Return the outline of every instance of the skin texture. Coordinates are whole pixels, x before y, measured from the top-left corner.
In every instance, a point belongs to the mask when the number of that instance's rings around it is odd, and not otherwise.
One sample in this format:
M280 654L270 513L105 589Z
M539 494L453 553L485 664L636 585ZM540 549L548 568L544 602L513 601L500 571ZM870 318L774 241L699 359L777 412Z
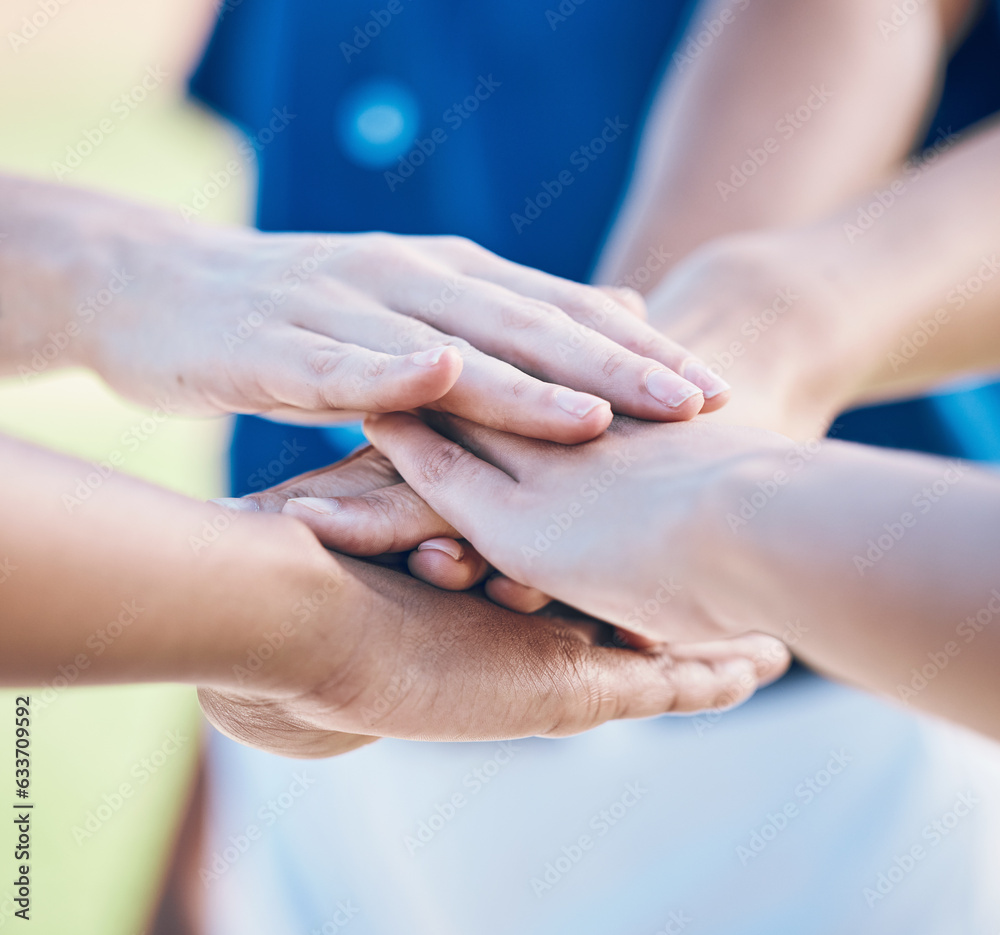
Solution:
M9 234L0 257L0 367L29 380L54 367L78 363L95 369L121 394L147 405L168 400L175 410L189 413L252 412L325 423L362 412L429 406L519 433L572 443L596 436L610 423L612 409L655 420L686 419L725 402L727 386L701 370L692 372L703 388L674 373L690 367L693 357L639 319L637 297L568 282L506 261L459 237L403 237L384 234L331 235L275 234L186 223L168 213L58 186L0 177L0 212ZM54 360L45 353L50 344L60 349Z
M801 447L774 433L700 422L666 427L624 420L599 439L573 449L507 435L445 416L432 419L448 439L411 415L395 414L368 419L368 435L418 494L497 567L512 577L651 641L715 639L755 631L779 635L795 620L807 621L795 642L796 653L825 672L1000 737L1000 694L994 674L1000 661L1000 636L989 624L1000 611L995 562L1000 550L1000 483L994 474L957 463L833 442ZM608 545L608 528L631 530Z
M0 440L0 465L8 482L0 493L0 555L4 556L0 621L0 681L6 685L38 684L61 674L76 684L170 681L198 684L207 715L220 729L244 743L292 756L329 756L381 736L445 740L493 739L574 733L615 717L640 717L736 703L782 672L789 658L780 643L764 636L707 646L659 647L644 653L612 644L609 628L565 609L549 617L529 617L501 609L478 596L446 594L398 571L332 555L301 522L274 513L236 514L112 473L83 504L68 505L66 497L94 467L15 441Z
M802 225L829 213L899 169L915 144L938 88L945 59L977 5L969 0L927 0L901 29L885 34L879 23L892 20L896 0L711 0L695 11L690 32L695 36L714 20L714 37L700 49L681 41L655 99L641 139L635 173L594 276L597 282L625 282L646 293L698 247L718 237L739 232ZM671 254L669 262L653 267L647 262L651 249ZM742 179L733 173L749 158L754 162L753 172Z
M1000 191L995 168L1000 154L1000 128L991 119L927 163L913 164L852 200L831 216L803 227L726 237L693 253L648 297L653 321L692 348L736 387L733 406L711 416L713 421L768 427L800 439L822 436L837 413L851 405L912 395L960 375L994 372L1000 365ZM891 209L864 231L857 224L879 196L897 190Z

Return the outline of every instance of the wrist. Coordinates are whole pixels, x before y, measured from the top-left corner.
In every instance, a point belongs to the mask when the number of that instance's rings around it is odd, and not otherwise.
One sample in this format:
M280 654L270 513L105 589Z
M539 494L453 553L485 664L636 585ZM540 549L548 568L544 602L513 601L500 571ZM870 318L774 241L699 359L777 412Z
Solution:
M758 357L766 356L766 367L759 359L752 370L759 381L776 385L781 402L782 423L771 427L799 439L823 437L835 416L856 401L879 365L882 347L874 327L878 320L877 310L869 306L871 293L839 226L825 222L807 227L763 232L753 235L764 278L772 284L770 291L764 293L763 309L749 319L748 344L759 343Z
M698 601L703 619L711 622L724 638L755 631L781 638L788 628L786 609L787 583L780 581L784 550L800 532L793 516L790 522L784 518L794 499L794 489L822 452L823 444L815 439L801 444L774 435L772 445L748 451L721 464L715 477L702 485L702 494L693 515L693 533L689 536L688 581L709 583L699 588Z
M205 570L209 588L214 581L219 598L202 621L202 630L210 635L212 662L209 678L199 679L200 684L252 696L295 697L306 694L330 679L351 653L358 637L354 614L340 611L358 604L357 583L301 522L276 514L241 514L216 545L231 537L224 547L215 549Z

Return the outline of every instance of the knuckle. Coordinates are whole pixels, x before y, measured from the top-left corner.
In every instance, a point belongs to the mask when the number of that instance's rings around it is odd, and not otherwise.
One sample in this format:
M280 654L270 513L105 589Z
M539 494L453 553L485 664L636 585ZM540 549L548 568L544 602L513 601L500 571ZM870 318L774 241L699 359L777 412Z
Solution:
M565 736L590 729L615 716L615 703L606 674L580 641L565 628L558 628L553 634L557 650L554 676L559 687L557 694L560 698L560 703L553 720L546 731L548 736Z
M555 309L550 310L545 304L526 301L509 301L501 304L498 310L499 324L506 329L524 330L537 328L546 324L550 324Z
M417 349L426 349L450 342L442 339L441 333L431 326L415 318L408 319L404 329L406 342Z
M679 356L683 356L684 351L679 354L672 351L668 342L655 333L647 333L644 328L641 333L632 339L633 351L639 355L651 359L665 361L676 361Z
M310 373L318 377L327 377L344 370L349 360L349 356L345 348L339 347L332 348L320 348L310 349L305 355L305 364Z
M538 386L537 382L531 377L524 376L514 379L509 385L509 391L511 396L516 400L521 400L532 395Z
M420 467L420 475L426 482L432 486L440 485L453 473L472 462L473 456L468 452L454 444L447 444L436 448L426 454Z
M489 253L485 248L466 237L458 235L441 235L436 239L440 245L448 251L474 257Z
M462 353L463 357L475 351L472 344L467 340L463 338L454 336L441 336L436 334L433 344L433 346L437 346L441 345L454 347Z
M629 351L625 349L620 349L605 353L602 365L602 371L608 378L612 378L619 374L622 369L627 367L634 360L634 355Z

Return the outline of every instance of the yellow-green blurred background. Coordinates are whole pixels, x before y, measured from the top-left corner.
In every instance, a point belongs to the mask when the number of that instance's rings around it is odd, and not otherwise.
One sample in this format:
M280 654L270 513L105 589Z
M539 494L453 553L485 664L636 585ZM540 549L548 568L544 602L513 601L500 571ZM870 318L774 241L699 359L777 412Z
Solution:
M0 4L0 171L40 177L54 183L93 187L175 209L234 155L234 138L228 129L184 99L184 79L211 28L212 3L205 0L2 0ZM36 689L32 731L33 886L31 922L12 918L13 824L6 821L0 835L0 930L66 935L122 935L141 932L148 926L196 762L201 725L193 690L177 686L72 688L43 695ZM0 381L0 430L93 461L121 446L119 439L144 413L123 403L91 375L73 371L44 376L26 385L20 378ZM222 493L222 460L228 431L225 420L172 419L126 460L123 470L200 499ZM110 116L116 129L60 183L52 166L83 138L84 132ZM162 67L168 78L122 120L111 112L112 102L130 91L150 67ZM208 220L243 221L248 215L247 187L230 186L202 216ZM87 829L86 820L123 781L131 781L136 793L88 838L73 829ZM0 735L8 752L1 760L12 800L14 691L0 692ZM144 783L143 759L162 749L169 732L186 739Z

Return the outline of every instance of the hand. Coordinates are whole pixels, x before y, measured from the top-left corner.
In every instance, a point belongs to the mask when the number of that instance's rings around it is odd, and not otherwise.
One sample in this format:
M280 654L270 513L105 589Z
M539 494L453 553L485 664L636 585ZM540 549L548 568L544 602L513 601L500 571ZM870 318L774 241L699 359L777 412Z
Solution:
M445 594L397 572L352 560L331 558L329 601L317 607L289 641L295 641L294 651L276 654L268 671L259 674L264 690L250 682L241 690L199 689L199 698L206 716L219 730L239 742L291 757L334 756L383 736L428 740L502 740L532 735L561 736L587 730L611 719L643 717L732 706L784 672L789 660L783 645L769 638L753 635L724 645L668 647L642 652L603 645L609 631L595 622L570 618L516 615L470 594Z
M132 279L84 332L82 357L124 395L148 403L167 397L180 410L194 413L251 412L327 421L359 412L378 412L429 406L519 434L574 443L596 436L609 424L612 409L652 420L682 420L725 403L727 385L710 377L683 348L650 328L634 313L642 308L639 296L580 285L508 262L458 237L403 237L379 233L344 235L274 234L186 225L151 211L135 211L120 221L112 255ZM673 371L685 371L698 386Z
M873 335L858 334L852 324L859 316L860 303L847 294L836 274L836 265L828 247L814 248L804 234L745 233L719 239L692 253L648 297L651 322L694 351L736 389L732 403L712 420L767 428L800 439L822 437L838 412L859 398L868 375L882 359Z
M386 458L369 446L327 467L304 474L269 489L240 498L217 499L212 501L234 511L284 513L306 524L324 546L349 555L367 557L386 563L403 555L412 575L445 590L465 590L479 583L492 569L468 542L459 540L457 531L413 492ZM519 604L510 609L532 612L547 603L549 599L525 608Z
M410 414L394 414L369 418L365 432L417 494L504 575L650 641L699 641L723 638L775 624L748 609L743 619L721 616L707 610L719 603L712 598L719 564L731 559L726 549L736 538L729 517L738 516L742 497L758 493L757 480L766 484L779 470L793 476L796 462L808 462L791 441L761 430L711 425L703 421L668 426L618 419L603 437L573 448L507 435L451 417L435 416L432 421L456 441L450 441ZM331 517L326 538L334 542L336 518ZM347 514L358 514L354 505L340 501Z

